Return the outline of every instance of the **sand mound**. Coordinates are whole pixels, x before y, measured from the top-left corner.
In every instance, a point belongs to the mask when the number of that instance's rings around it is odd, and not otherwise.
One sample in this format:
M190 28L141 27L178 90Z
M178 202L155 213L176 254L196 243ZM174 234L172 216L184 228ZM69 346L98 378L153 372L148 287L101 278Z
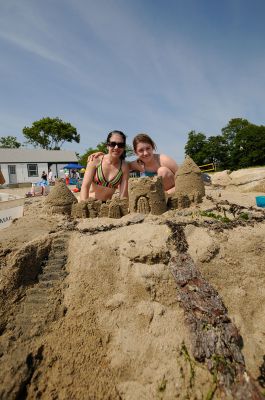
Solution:
M0 397L4 399L16 398L20 399L88 399L191 399L246 398L260 399L263 382L262 367L265 344L263 330L265 319L263 311L265 274L263 257L265 230L264 215L261 210L233 205L209 191L203 203L182 211L172 210L160 216L130 214L117 220L106 218L85 219L77 223L66 216L55 215L45 219L42 215L41 203L29 205L25 216L5 230L0 254L1 266L0 272L2 304L0 319L0 350L2 367L0 371ZM13 239L17 243L16 248L10 248ZM30 220L30 206L34 211Z
M77 202L77 200L73 193L69 190L65 183L58 181L60 182L56 182L55 186L52 191L51 191L47 197L44 202L45 206L67 206Z
M57 181L53 190L49 194L45 200L44 205L43 212L48 215L57 214L66 214L71 215L72 205L78 202L74 195L63 182Z
M205 194L205 189L200 168L196 164L188 155L183 164L179 168L175 176L175 192L174 196L181 198L187 196L191 202L200 203L202 199Z

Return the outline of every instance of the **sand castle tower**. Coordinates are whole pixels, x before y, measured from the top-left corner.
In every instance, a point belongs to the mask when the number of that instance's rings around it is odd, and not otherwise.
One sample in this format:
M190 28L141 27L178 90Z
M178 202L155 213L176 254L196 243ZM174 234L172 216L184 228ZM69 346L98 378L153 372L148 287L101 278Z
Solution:
M202 199L205 194L205 189L200 168L197 165L189 156L186 156L185 160L178 170L175 175L175 191L174 195L172 199L172 203L178 206L173 208L182 208L189 207L191 203L198 203L202 202Z
M129 178L129 208L130 212L138 212L138 213L159 215L167 211L166 200L162 181L162 177L157 176L152 178L148 177L136 178Z
M53 189L48 195L44 202L43 212L47 214L65 214L70 215L72 206L75 203L77 203L77 199L73 194L63 182L57 181Z

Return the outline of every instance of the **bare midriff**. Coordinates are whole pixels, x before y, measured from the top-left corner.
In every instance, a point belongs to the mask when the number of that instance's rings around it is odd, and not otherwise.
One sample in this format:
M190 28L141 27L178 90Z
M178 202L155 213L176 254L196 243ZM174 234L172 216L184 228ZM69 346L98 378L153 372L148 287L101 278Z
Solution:
M93 182L92 182L89 193L89 197L91 197L96 198L96 199L105 201L112 198L113 195L116 190L115 188L102 187L102 186L97 185Z

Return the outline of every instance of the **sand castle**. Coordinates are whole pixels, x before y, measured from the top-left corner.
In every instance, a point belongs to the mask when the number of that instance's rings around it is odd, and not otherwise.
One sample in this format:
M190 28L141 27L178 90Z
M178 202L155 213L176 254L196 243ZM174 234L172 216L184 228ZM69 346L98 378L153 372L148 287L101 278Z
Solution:
M129 212L146 214L161 215L169 209L181 209L189 207L192 204L200 203L205 194L205 190L200 169L188 155L178 170L175 176L175 191L174 195L166 199L163 187L162 177L157 176L153 177L129 178L129 199L115 197L105 202L91 198L86 201L81 201L78 203L76 198L63 182L57 182L54 188L45 200L43 211L48 214L52 214L57 213L70 215L74 218L94 218L98 217L121 218Z
M73 203L74 205L78 201L72 192L67 187L64 182L57 181L53 190L49 194L46 198L44 202L43 212L48 215L55 214L63 214L70 215L71 213Z
M172 209L179 209L186 208L193 204L201 203L203 198L205 195L205 189L200 168L197 165L189 156L186 156L184 163L181 165L175 175L175 193L170 199L168 203L168 207Z
M129 208L130 212L138 212L138 213L159 215L163 213L167 210L166 200L162 181L162 177L157 176L153 178L148 177L138 178L129 178Z

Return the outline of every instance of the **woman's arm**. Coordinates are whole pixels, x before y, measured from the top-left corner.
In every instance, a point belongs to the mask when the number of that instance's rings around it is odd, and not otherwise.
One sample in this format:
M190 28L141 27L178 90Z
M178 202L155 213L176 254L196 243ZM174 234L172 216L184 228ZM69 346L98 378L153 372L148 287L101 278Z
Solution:
M174 175L177 172L178 168L178 166L174 159L164 154L160 154L160 164L162 167L166 167L171 170Z
M135 161L128 162L128 165L129 171L136 171L143 172L144 170L144 163L142 161L138 160L133 160Z
M123 171L122 180L120 186L120 198L127 197L128 197L128 185L129 173L129 169L128 164L124 161L123 160L122 171Z
M96 152L91 154L88 156L88 158L87 162L93 161L101 156L102 156L106 153L100 152Z
M88 162L83 180L80 193L80 201L84 201L88 199L89 197L89 192L91 184L93 180L95 174L96 168L98 162L99 161L96 160Z

